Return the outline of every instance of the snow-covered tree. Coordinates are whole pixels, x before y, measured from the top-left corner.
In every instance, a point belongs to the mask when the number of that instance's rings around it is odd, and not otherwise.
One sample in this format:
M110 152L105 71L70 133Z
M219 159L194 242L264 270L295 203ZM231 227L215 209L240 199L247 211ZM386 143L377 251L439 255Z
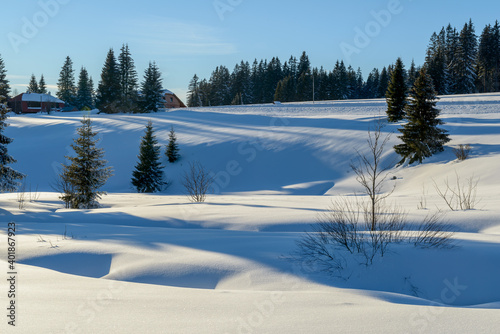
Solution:
M392 71L390 80L386 94L386 99L388 108L386 112L388 117L388 122L398 122L404 118L404 109L406 105L407 90L404 66L401 58L398 58L394 67L394 70Z
M101 73L101 79L98 86L96 101L96 105L99 110L106 113L115 113L119 112L118 106L120 98L120 75L118 66L113 49L110 49L107 55L106 60Z
M439 114L439 110L435 108L436 104L436 93L433 86L432 79L427 72L426 67L422 68L414 85L410 92L410 97L408 103L405 108L407 122L402 129L398 129L402 135L397 137L404 141L393 148L402 158L399 163L401 164L408 160L410 165L417 161L421 163L424 159L444 150L443 145L450 141L446 130L436 127L445 123L438 118Z
M30 81L28 85L27 91L30 93L38 93L39 91L38 83L36 78L34 74L32 74Z
M142 92L141 100L142 106L142 110L145 112L151 112L149 111L157 112L159 108L161 102L162 94L162 82L161 73L159 68L155 62L150 62L148 67L145 72L144 79L141 86Z
M140 144L140 152L138 156L139 160L132 175L132 185L136 188L138 193L151 193L161 191L165 183L163 179L163 167L160 162L160 147L154 133L153 125L151 121L149 121L146 127L145 134Z
M59 75L57 97L63 101L68 105L74 105L74 100L76 96L75 78L74 77L73 63L70 57L68 55Z
M169 135L169 142L166 148L166 155L170 163L174 163L175 162L180 158L176 135L173 127L172 125Z
M3 133L5 129L8 125L6 122L7 117L8 109L5 104L6 97L0 96L0 192L11 192L16 190L20 184L18 181L24 178L23 174L11 168L9 165L15 163L16 161L12 156L8 154L7 145L11 143L14 140L6 136ZM4 83L0 82L0 91L5 88L3 87Z
M95 138L98 133L93 131L92 126L92 122L90 118L85 117L81 120L82 125L78 130L79 137L75 139L71 146L75 153L75 156L65 156L70 163L62 166L63 168L61 178L64 183L69 185L72 190L71 194L63 194L62 199L69 204L71 208L79 209L94 208L98 206L98 201L105 192L98 190L104 186L108 178L112 176L112 167L106 167L107 162L104 158L104 149L96 147L99 139Z

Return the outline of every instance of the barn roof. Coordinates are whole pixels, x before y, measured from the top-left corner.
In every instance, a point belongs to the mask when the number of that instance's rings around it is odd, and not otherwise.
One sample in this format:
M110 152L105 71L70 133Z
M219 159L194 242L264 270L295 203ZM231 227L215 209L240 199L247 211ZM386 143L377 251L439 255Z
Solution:
M46 94L30 93L25 93L23 94L22 95L22 101L29 102L44 102L61 103L65 103L65 102L51 95Z

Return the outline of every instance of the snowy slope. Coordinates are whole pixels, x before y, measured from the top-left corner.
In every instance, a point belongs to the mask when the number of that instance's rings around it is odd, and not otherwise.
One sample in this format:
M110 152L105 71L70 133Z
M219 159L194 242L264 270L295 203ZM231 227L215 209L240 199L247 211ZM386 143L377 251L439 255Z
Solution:
M6 134L15 139L8 150L19 162L13 167L27 174L33 201L20 211L16 194L0 194L1 237L4 241L7 222L15 221L18 227L19 291L18 325L14 331L2 322L8 332L31 333L278 333L430 333L496 333L500 324L500 269L497 265L500 261L500 183L498 176L500 161L500 94L443 97L438 104L452 140L445 151L416 166L391 168L388 187L397 186L391 198L404 208L411 222L419 221L430 212L442 209L456 233L457 248L438 251L399 246L369 267L351 266L347 279L333 278L301 263L287 260L300 236L337 195L351 195L361 191L348 167L357 150L366 151L367 128L384 114L384 100L367 100L187 109L144 115L91 115L115 175L109 180L101 208L93 210L65 210L51 186L65 155L71 154L70 144L83 113L20 116L12 115ZM174 165L163 160L170 186L160 194L134 194L130 181L144 127L152 119L160 144L166 144L171 125L176 129L183 159ZM450 211L433 186L442 186L446 179L453 181L458 173L462 179L477 178L479 203L474 211ZM200 161L217 176L206 203L190 204L179 181L189 161ZM467 143L473 147L471 159L457 163L451 148ZM382 131L392 134L383 163L398 158L389 148L397 142L397 125L387 125ZM6 254L0 253L0 261L6 269ZM0 289L6 291L5 281Z

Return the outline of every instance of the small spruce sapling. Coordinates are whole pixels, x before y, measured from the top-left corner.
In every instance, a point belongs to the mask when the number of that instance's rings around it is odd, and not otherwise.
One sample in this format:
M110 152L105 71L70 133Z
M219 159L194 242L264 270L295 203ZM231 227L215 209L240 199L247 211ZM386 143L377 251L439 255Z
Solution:
M172 163L176 162L180 158L176 135L173 127L172 125L169 135L169 142L166 148L166 155L168 159L169 162Z

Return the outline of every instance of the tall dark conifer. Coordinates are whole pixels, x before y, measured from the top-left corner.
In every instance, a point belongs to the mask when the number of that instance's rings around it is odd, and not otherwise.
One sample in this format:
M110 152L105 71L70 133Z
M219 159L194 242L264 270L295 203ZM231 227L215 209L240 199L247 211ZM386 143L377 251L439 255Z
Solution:
M8 154L7 145L11 143L14 140L6 136L3 133L8 124L6 121L9 109L5 106L6 98L2 95L0 95L0 193L16 191L20 184L18 181L24 178L23 174L13 169L8 165L15 163L16 161L12 156ZM0 91L3 89L5 84L0 81Z
M132 175L132 184L139 193L151 193L161 191L165 183L163 180L163 172L161 164L159 160L160 158L160 147L154 133L152 122L150 120L146 127L145 134L140 144L140 151L138 156L139 160Z
M144 79L141 86L142 92L141 100L143 112L151 112L149 111L157 112L160 106L162 95L161 93L162 89L162 81L160 69L158 67L155 62L150 62L148 67L145 72Z
M96 139L97 133L92 130L92 122L90 118L85 117L81 121L82 125L78 130L79 137L75 139L71 146L75 153L75 156L66 156L70 163L63 166L61 177L63 183L70 185L71 192L64 194L61 198L68 204L70 208L79 209L86 209L98 207L98 201L105 192L98 190L103 187L110 176L112 176L112 167L106 167L107 162L104 158L104 150L97 147L98 139Z
M406 105L407 90L404 66L402 59L398 58L395 64L394 69L391 74L390 80L386 94L386 99L388 107L387 111L388 121L391 122L398 122L404 118L404 109Z
M44 77L44 75L42 74L38 84L38 92L41 94L46 94L48 93L46 83Z
M93 108L92 88L90 85L90 81L87 70L83 66L80 72L78 84L78 88L76 102L76 106L81 110L85 108Z
M34 74L32 74L30 81L28 85L27 91L30 93L39 93L39 89L37 80Z
M113 49L110 49L107 55L107 57L101 73L101 79L98 86L96 100L97 98L96 104L97 108L106 113L115 113L119 112L120 91L120 77L118 65L114 53Z
M173 125L169 133L169 143L167 144L166 151L165 153L170 163L174 163L175 162L180 158L179 151L179 147L178 147L176 134L174 130Z
M450 141L447 131L436 127L445 123L438 118L439 111L436 107L436 95L431 78L424 67L420 72L418 77L413 87L410 92L410 99L405 109L407 122L402 129L398 129L402 135L397 137L404 142L395 146L394 149L402 158L399 163L401 164L407 161L411 164L415 162L421 163L424 159L444 150L443 145Z
M138 92L137 93L138 85L138 78L134 62L129 49L128 44L122 46L120 54L118 57L120 81L120 107L121 111L126 112L133 112L137 110Z
M76 96L75 78L74 77L73 63L70 57L68 55L62 68L59 76L57 97L63 101L68 105L74 105L74 100Z
M10 88L9 82L7 78L7 72L5 66L5 64L0 54L0 101L3 101L3 99L7 100L9 98Z

